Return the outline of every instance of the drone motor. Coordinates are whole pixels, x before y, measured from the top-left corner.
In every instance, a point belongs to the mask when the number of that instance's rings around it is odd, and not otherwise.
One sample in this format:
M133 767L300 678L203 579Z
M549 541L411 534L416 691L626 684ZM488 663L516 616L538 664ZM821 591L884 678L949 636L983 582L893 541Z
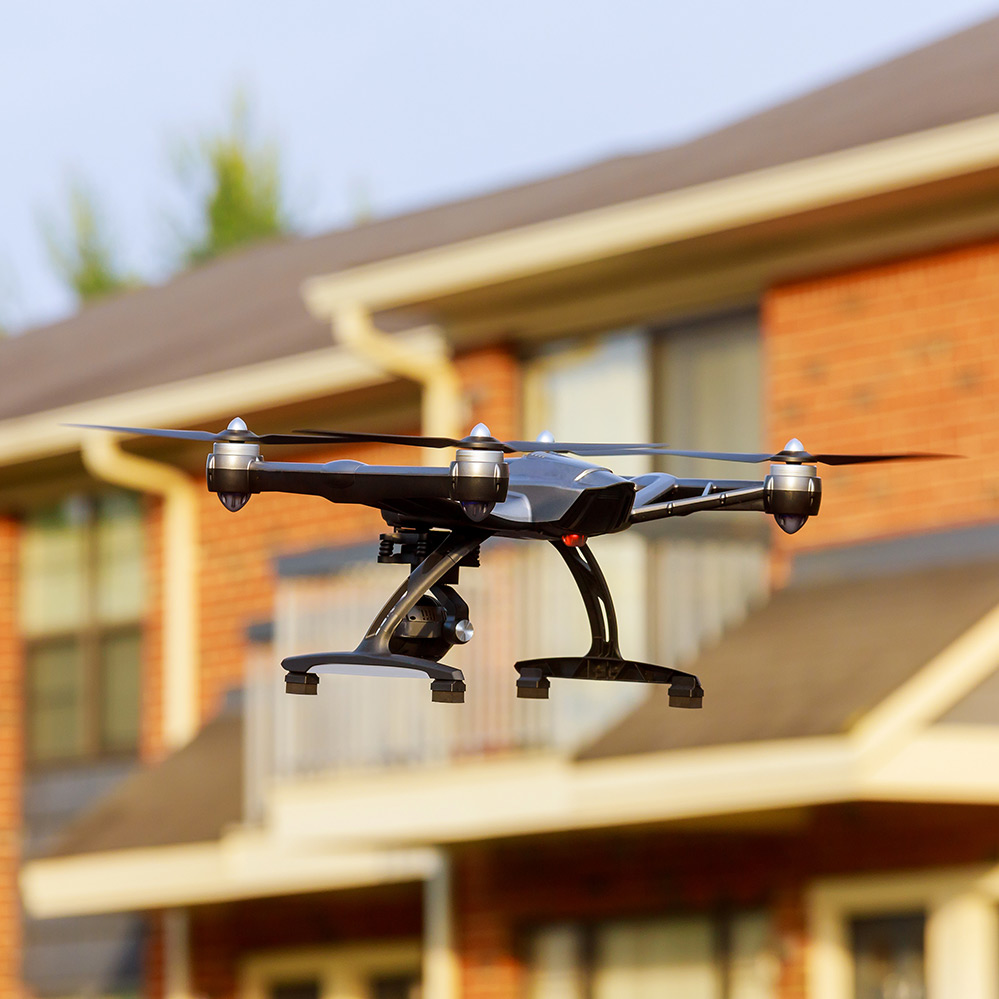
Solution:
M254 440L241 441L218 440L213 443L213 449L207 460L206 472L209 488L217 493L220 501L227 510L236 512L246 505L250 498L248 469L250 464L261 460L259 444ZM237 417L229 423L227 430L238 433L248 431L245 422Z
M783 453L790 456L780 464L771 464L770 471L764 481L764 510L772 514L778 526L787 534L794 534L803 527L808 518L818 512L821 500L821 481L815 465L795 462L791 456L800 452L803 458L808 454L796 438L788 442Z
M488 445L493 439L488 427L479 422L473 429L470 438L483 438L483 445L460 448L456 451L456 457L450 467L452 484L451 493L453 498L459 501L467 517L474 522L480 522L488 516L497 501L505 498L509 479L509 470L502 450L494 449Z

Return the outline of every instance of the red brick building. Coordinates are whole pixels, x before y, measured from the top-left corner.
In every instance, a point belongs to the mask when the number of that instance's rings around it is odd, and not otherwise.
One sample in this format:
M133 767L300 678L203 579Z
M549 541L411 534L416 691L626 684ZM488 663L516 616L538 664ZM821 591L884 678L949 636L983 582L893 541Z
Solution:
M69 321L0 343L0 732L0 990L1 994L394 999L423 988L424 999L631 999L999 998L999 413L999 19L681 146L605 162L568 175L317 238L264 246L87 309ZM756 514L709 515L647 526L594 543L617 598L626 654L691 666L708 688L703 712L677 712L633 685L555 683L548 703L515 699L513 661L578 646L583 616L558 560L540 546L496 542L461 580L479 634L452 657L470 679L466 705L428 704L423 686L345 678L324 680L319 698L284 698L277 661L287 653L353 644L400 572L373 562L379 516L309 497L260 495L234 517L204 488L202 447L101 437L63 425L78 422L221 428L235 414L270 432L301 426L460 433L481 419L499 436L667 440L676 446L761 449L797 436L812 450L936 450L969 459L827 470L822 514L789 539ZM396 449L337 449L368 462L406 462ZM625 475L651 468L645 458L613 463ZM304 461L335 453L287 450Z

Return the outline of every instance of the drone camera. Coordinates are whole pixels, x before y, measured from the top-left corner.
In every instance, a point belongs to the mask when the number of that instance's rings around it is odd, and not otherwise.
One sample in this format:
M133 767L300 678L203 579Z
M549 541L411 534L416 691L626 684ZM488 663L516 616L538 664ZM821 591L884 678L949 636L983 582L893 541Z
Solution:
M254 442L216 441L213 446L213 451L207 458L206 475L209 490L217 493L221 502L226 509L235 512L245 506L254 491L250 485L249 469L252 464L260 460L260 446Z
M773 515L778 526L787 534L794 534L803 527L808 518L818 512L821 500L821 480L814 465L804 464L772 464L764 482L764 510Z

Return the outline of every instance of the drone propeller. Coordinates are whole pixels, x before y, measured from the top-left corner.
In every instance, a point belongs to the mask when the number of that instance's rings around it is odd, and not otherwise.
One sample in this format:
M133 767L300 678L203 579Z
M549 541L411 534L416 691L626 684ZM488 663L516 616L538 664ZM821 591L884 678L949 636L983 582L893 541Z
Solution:
M847 465L886 462L890 461L950 458L958 456L949 454L922 452L904 452L875 454L809 453L797 438L792 438L781 451L775 453L755 452L724 452L660 449L649 452L653 454L752 463L774 462L794 465L819 463L831 465Z
M272 444L313 444L317 441L314 436L301 434L268 434L258 435L248 430L244 421L239 417L230 422L226 430L216 433L204 431L163 429L70 423L63 426L87 429L96 429L145 436L213 443L218 442Z
M507 454L537 452L571 453L592 456L632 455L658 453L664 444L640 444L555 442L550 434L542 434L537 441L501 441L494 438L484 424L478 424L469 436L461 439L440 436L403 435L361 432L340 432L320 430L298 430L289 434L256 434L248 430L243 420L237 418L230 423L226 430L216 433L204 431L162 429L73 423L66 426L156 437L212 443L218 442L272 444L316 444L379 443L434 448L456 448L476 450L500 451Z
M640 455L658 453L665 445L660 444L634 443L557 442L547 432L534 441L516 440L501 441L493 437L486 426L480 422L466 438L439 437L415 435L396 435L372 433L345 433L321 430L299 430L295 433L310 435L312 440L333 443L356 443L361 442L382 443L434 448L453 448L500 451L506 454L543 452L552 453L569 453L588 456Z

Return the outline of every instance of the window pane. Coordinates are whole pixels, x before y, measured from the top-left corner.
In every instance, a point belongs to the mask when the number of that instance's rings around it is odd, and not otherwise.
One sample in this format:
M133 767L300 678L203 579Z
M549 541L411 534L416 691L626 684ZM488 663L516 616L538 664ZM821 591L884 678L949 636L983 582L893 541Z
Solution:
M525 423L528 437L548 429L559 439L581 441L648 441L651 430L651 382L648 335L643 331L616 334L559 344L529 362L526 370ZM625 458L613 459L613 469L621 474L638 475L648 471L651 460L645 457Z
M721 979L715 958L714 930L709 917L691 917L644 922L613 924L598 932L593 995L595 999L703 999L722 999Z
M101 692L100 714L101 718L101 746L108 751L123 751L135 748L138 743L140 716L141 678L141 641L139 631L135 629L103 638L100 644Z
M370 981L368 989L368 999L420 999L421 992L419 975L414 973L408 974L397 974L373 977Z
M779 961L773 949L772 929L770 920L766 912L745 912L733 916L729 928L729 982L727 999L772 999L776 998L779 972Z
M277 982L270 986L269 993L271 999L320 999L321 993L319 980L310 978L295 981Z
M922 912L858 919L852 921L852 932L855 969L855 999L925 999L924 948L925 916Z
M115 493L99 497L96 503L95 539L97 563L96 570L97 616L99 621L109 623L135 620L141 614L144 604L144 535L140 501L137 495L125 493Z
M582 932L579 927L571 925L559 925L544 928L535 934L531 942L530 972L528 990L528 999L583 999L586 995Z
M763 446L762 413L762 369L758 323L755 316L743 316L698 324L689 328L673 330L666 334L661 378L664 394L665 425L658 430L658 437L681 449L729 450L758 450ZM674 475L697 478L741 478L746 469L732 463L670 458L666 466Z
M86 613L86 536L87 504L78 497L30 516L26 521L22 539L21 615L23 631L30 636L63 632L78 628L84 621Z
M27 657L29 704L29 757L37 762L75 757L86 753L85 706L85 679L83 655L76 641L67 640L45 644L29 650Z

